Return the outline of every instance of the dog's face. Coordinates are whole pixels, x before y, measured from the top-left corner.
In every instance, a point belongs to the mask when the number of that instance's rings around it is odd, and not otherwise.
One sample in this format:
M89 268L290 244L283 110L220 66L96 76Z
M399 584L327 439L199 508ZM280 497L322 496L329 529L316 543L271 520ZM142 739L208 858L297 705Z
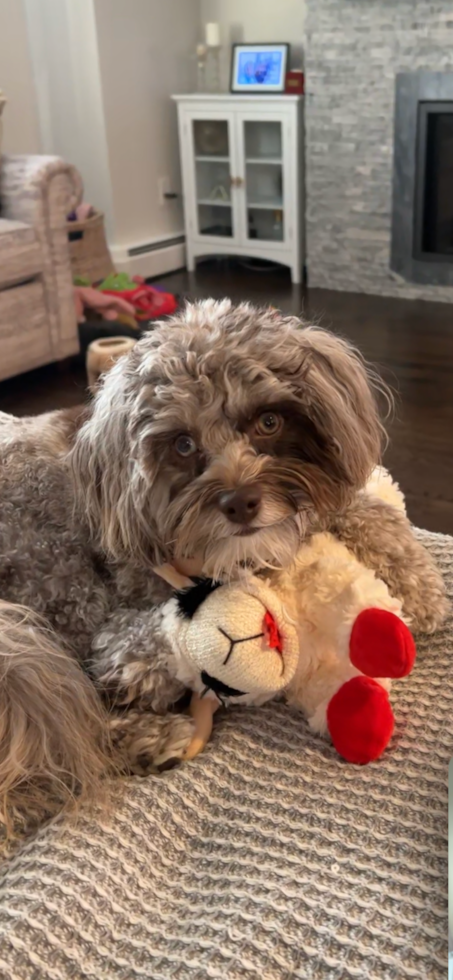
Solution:
M283 318L272 310L258 311L249 306L207 302L188 307L180 317L154 331L110 372L96 401L91 418L80 434L74 454L75 468L96 528L101 528L104 545L117 557L127 551L155 560L202 554L205 574L226 578L242 563L254 567L285 565L293 558L308 526L344 507L352 494L363 485L379 457L381 432L374 400L362 361L345 343L323 331L304 327L292 318Z

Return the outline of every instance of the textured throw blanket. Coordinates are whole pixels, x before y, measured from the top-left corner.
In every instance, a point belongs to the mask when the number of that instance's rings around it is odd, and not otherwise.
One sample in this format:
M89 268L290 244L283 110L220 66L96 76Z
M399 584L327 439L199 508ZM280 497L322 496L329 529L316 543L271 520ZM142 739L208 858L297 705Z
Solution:
M280 704L231 712L217 722L214 739L202 757L161 777L117 783L115 812L110 822L85 818L72 828L60 821L43 831L3 868L0 890L0 980L212 980L443 980L447 975L447 800L448 760L453 753L453 703L452 624L419 646L419 656L413 675L393 688L397 728L391 747L380 761L363 769L342 762L328 743L311 735L297 713ZM442 566L453 590L453 538L422 534Z

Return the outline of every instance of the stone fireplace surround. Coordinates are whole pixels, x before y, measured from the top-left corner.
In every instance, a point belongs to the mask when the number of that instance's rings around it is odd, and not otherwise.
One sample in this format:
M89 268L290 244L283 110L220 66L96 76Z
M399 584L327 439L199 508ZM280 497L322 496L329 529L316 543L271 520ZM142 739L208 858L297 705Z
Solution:
M453 0L307 0L305 48L306 90L305 109L306 141L306 192L308 281L311 286L357 292L453 302L453 288L448 286L417 285L406 281L390 269L395 81L398 72L424 71L453 72Z

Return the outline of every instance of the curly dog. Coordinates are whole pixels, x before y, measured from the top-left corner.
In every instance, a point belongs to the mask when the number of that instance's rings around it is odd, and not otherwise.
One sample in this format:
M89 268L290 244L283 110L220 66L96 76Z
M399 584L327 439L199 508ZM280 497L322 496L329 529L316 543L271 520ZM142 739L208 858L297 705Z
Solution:
M196 303L146 336L109 372L92 405L78 412L58 412L27 420L0 415L0 666L0 816L7 830L32 827L56 811L101 794L102 774L110 769L141 773L163 769L180 756L191 737L191 720L177 708L183 691L170 675L155 608L168 596L167 587L152 571L156 564L202 554L206 574L228 580L244 565L258 571L284 567L292 560L301 541L316 530L330 529L387 583L392 593L402 599L414 630L433 631L442 620L447 609L441 577L401 511L363 490L381 455L383 432L375 397L376 382L358 353L344 341L294 318L225 301ZM117 636L118 614L128 629Z

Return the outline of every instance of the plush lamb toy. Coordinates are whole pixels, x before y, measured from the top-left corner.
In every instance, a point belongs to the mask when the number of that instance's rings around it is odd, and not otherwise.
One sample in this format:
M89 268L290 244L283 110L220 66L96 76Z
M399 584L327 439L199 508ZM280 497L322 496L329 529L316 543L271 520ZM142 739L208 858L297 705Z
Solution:
M303 709L313 731L329 735L339 754L351 763L365 764L380 757L393 733L394 717L389 700L390 680L408 675L415 661L415 645L398 600L391 597L385 584L355 559L345 546L330 534L320 533L302 546L294 563L287 570L273 574L271 582L251 575L232 585L220 585L204 578L190 583L189 579L167 575L179 589L163 610L163 628L175 658L172 667L178 679L194 692L191 708L197 732L185 758L193 758L205 745L211 733L213 714L220 703L260 704L280 694ZM402 499L386 474L381 472L379 492L402 506Z

